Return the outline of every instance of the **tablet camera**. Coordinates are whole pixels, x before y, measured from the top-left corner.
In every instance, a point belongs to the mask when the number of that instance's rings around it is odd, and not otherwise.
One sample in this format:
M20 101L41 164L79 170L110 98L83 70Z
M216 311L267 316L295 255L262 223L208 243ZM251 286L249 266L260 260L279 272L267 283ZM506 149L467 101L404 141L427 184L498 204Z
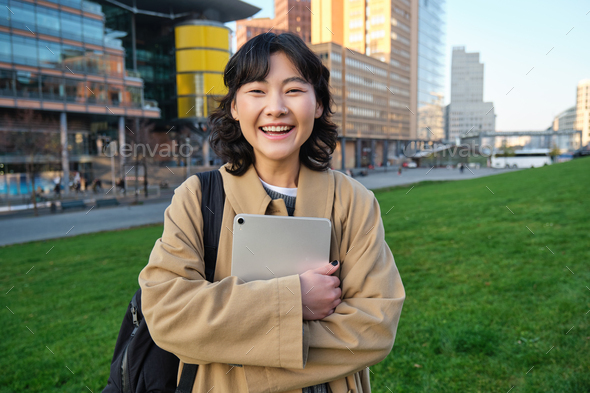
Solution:
M241 217L239 217L237 221L240 225L244 223L244 219Z

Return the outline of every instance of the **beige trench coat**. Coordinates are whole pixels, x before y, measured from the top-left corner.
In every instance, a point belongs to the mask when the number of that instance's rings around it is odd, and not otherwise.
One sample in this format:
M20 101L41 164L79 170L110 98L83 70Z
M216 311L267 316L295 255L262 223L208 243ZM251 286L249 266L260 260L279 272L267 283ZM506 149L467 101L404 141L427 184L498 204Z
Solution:
M231 273L233 219L237 213L288 215L283 199L272 200L264 190L253 164L243 176L230 175L226 170L227 164L220 168L226 196L214 283L205 281L200 181L193 175L176 189L170 205L166 210L162 237L156 241L147 265L138 276L142 291L142 310L156 345L179 356L181 369L184 363L200 364L192 393L221 392L241 393L300 392L302 387L328 382L332 393L370 393L369 366L381 362L392 350L405 293L391 250L385 241L380 209L374 194L357 181L339 172L330 170L318 172L301 165L294 216L323 217L332 220L331 260L338 259L342 264L335 273L341 281L342 301L331 315L321 320L303 321L300 280L298 275L246 283Z

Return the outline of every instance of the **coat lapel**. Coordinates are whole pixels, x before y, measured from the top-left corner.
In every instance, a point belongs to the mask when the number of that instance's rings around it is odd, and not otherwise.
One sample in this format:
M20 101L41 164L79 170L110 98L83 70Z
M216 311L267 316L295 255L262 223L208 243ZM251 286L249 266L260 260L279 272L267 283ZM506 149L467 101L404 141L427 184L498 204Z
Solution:
M320 172L311 170L302 164L300 168L297 195L294 216L301 217L318 217L330 219L334 198L334 176L332 170ZM272 199L268 196L259 179L254 165L250 165L247 171L241 176L235 176L225 171L229 164L225 164L220 169L223 178L226 195L236 214L265 214L268 206Z
M320 172L312 170L302 164L300 168L298 188L294 216L303 217L317 217L330 219L334 198L334 177L333 173L330 169Z

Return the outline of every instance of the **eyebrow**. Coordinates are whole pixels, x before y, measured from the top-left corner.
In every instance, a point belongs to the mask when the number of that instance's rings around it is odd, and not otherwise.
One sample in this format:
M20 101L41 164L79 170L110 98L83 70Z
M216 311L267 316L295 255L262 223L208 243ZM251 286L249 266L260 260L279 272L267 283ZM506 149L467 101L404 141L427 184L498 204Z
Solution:
M302 78L298 76L293 76L283 80L282 85L284 85L290 82L299 82L303 84L309 84L309 82ZM262 80L258 81L255 81L267 84L268 84L268 81L266 80Z

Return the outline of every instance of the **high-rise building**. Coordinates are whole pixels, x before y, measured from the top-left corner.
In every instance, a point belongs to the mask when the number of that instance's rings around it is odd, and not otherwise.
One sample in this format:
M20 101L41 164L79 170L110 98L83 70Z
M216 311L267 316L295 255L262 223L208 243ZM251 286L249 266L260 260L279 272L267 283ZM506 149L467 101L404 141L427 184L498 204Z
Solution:
M440 140L445 139L444 126L444 110L443 106L444 96L445 50L445 0L419 0L418 57L418 92L417 96L418 102L417 106L418 116L417 135L418 139Z
M582 146L587 146L590 142L590 79L586 79L579 82L577 88L576 117L575 128L582 131Z
M349 1L322 0L312 2L312 49L318 53L329 53L321 46L333 42L333 48L343 62L336 67L333 61L326 63L332 74L340 78L341 92L342 139L338 149L345 153L353 146L356 166L371 164L379 165L387 162L387 146L392 147L393 156L400 153L399 142L416 139L417 109L418 17L418 1L400 0L379 1L369 0L365 2ZM349 165L350 153L341 159L335 159ZM379 145L385 146L382 151Z
M390 65L372 57L358 53L332 42L327 43L310 45L311 49L319 56L330 71L330 84L335 104L333 120L339 127L339 141L331 163L334 168L347 168L374 165L372 166L384 165L388 160L390 149L393 154L400 154L400 142L408 139L407 135L408 127L406 112L408 112L407 103L409 92L398 87L392 81Z
M275 0L274 6L275 14L275 18L256 18L240 20L236 21L236 40L237 50L246 42L253 37L263 33L270 32L277 34L285 32L291 32L301 37L304 42L309 43L311 39L311 0Z
M454 47L452 53L451 76L451 97L449 111L449 137L450 141L456 141L461 137L473 132L495 132L495 116L493 103L483 101L484 76L484 64L479 62L479 52L467 53L464 47Z

